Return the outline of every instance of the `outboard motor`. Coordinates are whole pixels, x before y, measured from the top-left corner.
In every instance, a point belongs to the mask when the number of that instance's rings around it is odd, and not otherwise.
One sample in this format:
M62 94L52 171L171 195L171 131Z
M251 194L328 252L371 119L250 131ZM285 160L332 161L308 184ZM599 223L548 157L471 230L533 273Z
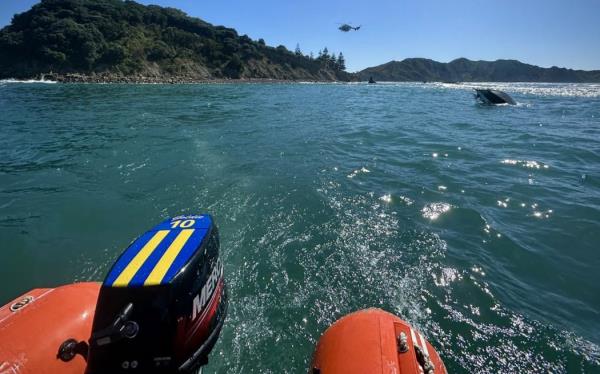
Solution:
M207 363L209 354L217 340L226 315L227 301L222 262L219 258L219 237L217 229L209 215L174 217L163 222L141 236L128 247L113 266L103 283L100 290L89 345L88 362L86 374L107 374L130 373L150 374L157 373L192 373Z

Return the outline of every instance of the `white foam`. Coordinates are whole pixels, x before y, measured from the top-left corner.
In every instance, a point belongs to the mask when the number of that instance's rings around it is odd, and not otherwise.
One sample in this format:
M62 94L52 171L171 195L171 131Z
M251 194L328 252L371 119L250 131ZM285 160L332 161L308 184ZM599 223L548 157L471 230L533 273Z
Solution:
M435 203L431 203L424 206L421 211L423 217L432 220L432 221L437 219L443 214L447 212L451 209L451 205L447 203L437 202Z
M42 80L34 80L32 79L28 80L8 79L3 79L5 80L0 80L0 84L13 83L31 84L32 83L52 84L58 83L56 82L58 81Z
M471 91L476 88L492 88L512 93L527 94L541 96L585 97L600 97L600 84L586 83L552 83L504 82L469 82L467 83L454 84L434 83L427 85L422 85L422 87L441 88L448 89L467 90Z
M509 159L505 159L499 162L503 163L501 164L514 165L519 165L526 168L535 169L548 169L550 165L533 160L525 160Z

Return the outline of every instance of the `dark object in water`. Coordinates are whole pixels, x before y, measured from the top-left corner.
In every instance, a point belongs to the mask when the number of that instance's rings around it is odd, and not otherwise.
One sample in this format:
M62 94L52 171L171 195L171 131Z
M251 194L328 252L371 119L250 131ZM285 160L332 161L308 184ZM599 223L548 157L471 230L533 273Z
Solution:
M373 79L372 75L369 79L368 83L370 84L374 84L377 82Z
M475 89L476 93L475 98L484 104L493 105L504 104L517 105L513 98L504 92L498 90L484 89Z

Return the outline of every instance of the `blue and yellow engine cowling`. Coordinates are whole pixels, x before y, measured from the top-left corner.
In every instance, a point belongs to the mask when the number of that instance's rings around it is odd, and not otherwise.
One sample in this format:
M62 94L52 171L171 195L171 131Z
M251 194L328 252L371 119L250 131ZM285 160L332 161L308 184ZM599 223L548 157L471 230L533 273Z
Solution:
M209 353L216 342L224 321L227 307L227 297L223 274L223 266L219 256L219 237L217 228L209 215L191 215L167 219L132 242L115 263L103 283L80 283L49 289L35 289L19 297L0 309L0 372L42 374L46 373L77 374L160 373L193 373L207 361Z
M222 263L219 257L219 237L217 228L209 215L196 215L174 217L166 220L142 235L125 250L109 272L100 290L90 343L87 374L120 373L131 373L132 367L143 373L159 373L191 370L206 362L208 355L217 338L225 317L227 303Z

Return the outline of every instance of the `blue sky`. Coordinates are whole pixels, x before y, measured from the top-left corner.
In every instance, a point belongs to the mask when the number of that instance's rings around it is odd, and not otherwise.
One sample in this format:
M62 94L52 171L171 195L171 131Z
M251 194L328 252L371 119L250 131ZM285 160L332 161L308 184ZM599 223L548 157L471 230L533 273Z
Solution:
M600 69L600 0L514 0L496 1L474 0L374 0L367 1L315 0L294 1L290 0L224 0L206 1L184 0L142 0L141 3L175 7L209 22L235 28L241 34L247 34L254 39L263 38L271 46L282 44L293 50L298 42L304 53L316 52L326 46L332 51L345 53L349 72L387 62L412 57L424 57L446 62L459 57L486 60L510 58L545 67L556 66L580 69ZM14 13L28 10L37 0L3 0L0 4L0 26L8 24ZM337 30L339 21L363 26L359 32L343 33Z

